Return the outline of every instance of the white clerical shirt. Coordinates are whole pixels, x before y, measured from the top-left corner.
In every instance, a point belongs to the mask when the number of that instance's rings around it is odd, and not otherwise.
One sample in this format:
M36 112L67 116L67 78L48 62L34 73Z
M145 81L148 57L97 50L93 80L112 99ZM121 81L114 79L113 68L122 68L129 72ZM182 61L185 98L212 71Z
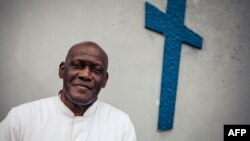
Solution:
M56 97L52 97L28 103L18 106L12 109L4 120L0 124L0 140L3 141L136 141L136 137L133 125L128 115L112 106L106 103L100 101L96 101L92 106L87 109L83 116L74 116L73 112L69 108L64 105L59 96L54 96Z

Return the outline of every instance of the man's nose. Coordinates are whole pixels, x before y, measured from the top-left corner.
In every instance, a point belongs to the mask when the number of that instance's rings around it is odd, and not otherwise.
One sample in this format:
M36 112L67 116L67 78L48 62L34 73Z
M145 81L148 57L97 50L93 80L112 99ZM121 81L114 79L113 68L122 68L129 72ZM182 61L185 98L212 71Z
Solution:
M86 81L90 81L91 79L91 72L89 68L90 67L84 67L79 73L79 78L85 80Z

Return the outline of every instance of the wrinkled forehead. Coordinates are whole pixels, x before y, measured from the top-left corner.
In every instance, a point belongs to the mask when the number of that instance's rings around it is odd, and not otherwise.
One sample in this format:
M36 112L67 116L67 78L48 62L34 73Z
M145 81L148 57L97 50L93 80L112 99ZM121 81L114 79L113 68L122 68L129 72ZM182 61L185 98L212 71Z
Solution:
M80 58L84 56L87 57L85 56L97 58L102 64L103 62L104 67L106 67L107 69L108 63L108 59L107 55L99 46L93 45L88 45L85 44L81 45L76 45L72 47L71 48L68 53L65 61L67 62L68 61L75 58Z

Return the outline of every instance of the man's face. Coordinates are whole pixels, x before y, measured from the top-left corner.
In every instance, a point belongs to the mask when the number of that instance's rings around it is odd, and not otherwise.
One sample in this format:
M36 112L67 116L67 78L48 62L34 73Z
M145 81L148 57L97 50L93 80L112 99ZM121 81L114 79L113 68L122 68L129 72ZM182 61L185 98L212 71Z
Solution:
M61 63L60 68L60 76L63 80L63 91L64 89L66 95L70 100L72 102L75 104L82 105L82 106L92 104L97 98L99 92L102 87L105 87L108 78L107 67L107 61L108 61L103 52L98 48L93 46L85 45L84 46L80 46L74 47L73 48L69 53L67 57L65 62Z

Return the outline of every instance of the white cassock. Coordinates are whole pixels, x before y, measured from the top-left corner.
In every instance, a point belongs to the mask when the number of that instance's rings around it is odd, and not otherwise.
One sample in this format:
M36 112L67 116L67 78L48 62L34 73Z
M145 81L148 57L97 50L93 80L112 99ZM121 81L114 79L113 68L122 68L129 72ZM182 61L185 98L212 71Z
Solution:
M128 115L114 107L106 103L100 101L96 101L92 106L87 109L83 116L74 116L73 112L69 108L64 105L59 96L58 96L48 98L24 104L17 107L11 109L11 110L7 116L0 124L0 140L3 141L136 141L136 137L133 125Z

